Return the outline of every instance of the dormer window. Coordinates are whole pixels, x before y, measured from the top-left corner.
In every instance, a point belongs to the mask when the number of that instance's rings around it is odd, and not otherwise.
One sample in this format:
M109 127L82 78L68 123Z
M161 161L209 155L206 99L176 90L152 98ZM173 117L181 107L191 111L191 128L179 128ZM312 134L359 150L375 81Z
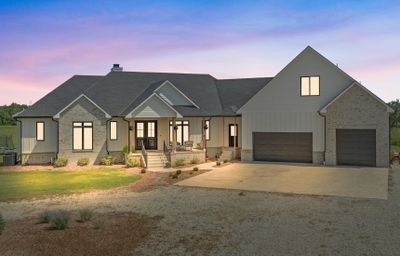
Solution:
M300 80L301 84L301 96L319 96L320 94L320 77L318 76L302 76Z

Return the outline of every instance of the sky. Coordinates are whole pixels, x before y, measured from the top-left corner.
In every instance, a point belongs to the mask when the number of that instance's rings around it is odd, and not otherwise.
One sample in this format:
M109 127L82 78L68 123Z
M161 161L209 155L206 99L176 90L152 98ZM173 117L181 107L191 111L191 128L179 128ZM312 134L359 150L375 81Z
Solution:
M346 1L342 0L328 1L299 0L295 1L204 1L200 0L188 1L136 1L132 0L96 1L38 1L0 1L0 105L14 103L32 104L75 74L102 75L108 73L113 63L120 63L124 70L196 73L207 73L217 78L274 76L300 52L309 45L326 57L385 101L390 101L400 97L400 1Z

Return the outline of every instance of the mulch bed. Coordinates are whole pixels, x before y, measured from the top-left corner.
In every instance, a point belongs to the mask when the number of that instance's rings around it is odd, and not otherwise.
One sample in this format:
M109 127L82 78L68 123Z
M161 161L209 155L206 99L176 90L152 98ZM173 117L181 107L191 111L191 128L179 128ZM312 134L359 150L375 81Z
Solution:
M172 178L170 174L174 172L172 168L170 173L147 172L140 180L128 186L128 190L136 192L144 192L149 191L165 186L172 185L178 182L201 174L210 171L209 169L201 169L197 172L193 171L184 171L175 179Z
M7 222L6 228L0 238L0 254L13 256L24 255L38 256L47 255L117 255L132 255L132 251L157 228L158 224L162 217L150 217L132 213L122 213L120 214L105 214L96 216L96 220L83 223L79 223L73 219L70 220L70 226L64 230L53 230L49 229L49 224L38 224L38 219L34 218L29 218Z

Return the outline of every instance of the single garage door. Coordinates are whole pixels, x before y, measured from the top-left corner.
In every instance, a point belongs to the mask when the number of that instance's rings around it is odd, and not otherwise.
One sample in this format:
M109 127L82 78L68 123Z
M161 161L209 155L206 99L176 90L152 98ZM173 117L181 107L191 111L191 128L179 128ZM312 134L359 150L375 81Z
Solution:
M253 152L255 161L266 161L289 162L299 162L312 163L312 133L298 132L253 132Z
M373 129L336 129L336 142L337 164L340 165L347 165L370 166L376 166L376 131Z

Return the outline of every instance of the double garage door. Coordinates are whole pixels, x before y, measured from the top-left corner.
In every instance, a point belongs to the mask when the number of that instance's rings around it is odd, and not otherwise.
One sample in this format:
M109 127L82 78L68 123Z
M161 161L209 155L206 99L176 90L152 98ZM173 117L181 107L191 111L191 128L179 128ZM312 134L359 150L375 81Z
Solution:
M312 163L312 133L304 132L253 132L253 157L255 161L263 161L286 162L297 162Z
M312 163L312 133L300 132L253 132L253 157L255 161L297 162ZM376 131L372 129L336 129L336 149L337 165L343 165L372 166L376 166Z

